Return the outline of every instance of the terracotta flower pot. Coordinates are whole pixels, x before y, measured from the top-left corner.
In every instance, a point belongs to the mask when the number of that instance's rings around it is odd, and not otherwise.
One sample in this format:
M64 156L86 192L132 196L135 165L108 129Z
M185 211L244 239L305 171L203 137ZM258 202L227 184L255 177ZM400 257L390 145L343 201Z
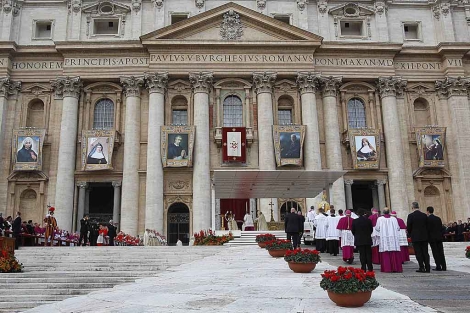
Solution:
M315 268L316 267L316 263L304 263L288 262L289 268L296 273L308 273L312 272Z
M286 249L284 250L268 250L269 254L273 257L284 257L284 256L287 251Z
M409 255L415 255L415 251L413 246L408 246L408 249Z
M258 246L261 248L265 248L266 246L266 242L258 242Z
M350 294L340 294L328 291L328 295L330 299L331 300L339 306L344 307L360 307L370 300L372 292L372 291L352 293Z

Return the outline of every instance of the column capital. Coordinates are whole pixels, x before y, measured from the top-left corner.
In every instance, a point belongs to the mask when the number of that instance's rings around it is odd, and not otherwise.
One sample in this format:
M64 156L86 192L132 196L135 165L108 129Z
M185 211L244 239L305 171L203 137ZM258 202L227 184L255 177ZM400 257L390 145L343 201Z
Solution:
M296 82L298 86L301 95L307 93L316 93L317 90L319 86L319 79L320 75L318 74L313 73L309 72L299 72L297 75Z
M21 82L17 81L13 81L8 77L3 77L1 78L0 79L0 97L7 97L10 95L17 95L21 89Z
M119 187L121 187L122 183L122 181L114 181L113 180L112 185L114 188Z
M124 87L124 93L126 97L140 97L141 88L145 85L144 77L142 76L124 76L120 77L120 84Z
M253 75L253 82L255 86L255 90L256 94L265 93L272 93L274 85L275 82L277 77L277 73L273 72L254 72Z
M387 182L385 179L383 180L377 180L375 183L375 185L380 186L382 186L386 184Z
M354 180L350 179L345 179L344 182L345 185L352 185L354 182Z
M79 77L71 77L68 76L64 77L58 77L54 80L50 81L52 87L55 93L55 97L59 99L66 97L71 97L79 99L83 84Z
M189 79L192 89L194 93L209 93L211 86L212 88L213 80L213 73L211 72L191 72L193 73L189 73Z
M88 185L88 183L86 182L78 182L77 181L76 186L81 189L86 189Z
M337 96L337 92L342 82L342 77L337 77L331 76L325 77L327 76L320 76L319 79L321 89L323 97L335 97Z
M451 77L447 76L442 80L437 80L435 83L435 88L438 94L439 98L444 99L454 96L468 96L468 90L470 87L470 78L458 77Z
M146 73L144 74L145 84L150 93L160 93L164 94L167 88L168 80L168 72L164 72L160 73L157 72L153 73Z
M407 80L403 80L400 76L391 76L389 77L379 77L377 84L378 90L379 88L380 97L383 98L390 96L395 97L402 97L404 93L404 88L405 88L407 84Z

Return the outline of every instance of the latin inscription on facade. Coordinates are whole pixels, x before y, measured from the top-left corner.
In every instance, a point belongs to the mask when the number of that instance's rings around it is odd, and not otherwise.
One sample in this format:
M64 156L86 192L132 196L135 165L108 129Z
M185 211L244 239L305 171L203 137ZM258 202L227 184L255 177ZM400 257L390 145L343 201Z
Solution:
M111 67L134 66L147 66L149 63L149 59L146 57L129 57L125 58L119 57L112 57L108 58L64 58L64 66L67 67Z
M25 70L27 71L32 70L61 70L63 67L63 62L61 61L20 61L16 62L12 62L11 65L11 69L14 70L20 70L18 71Z
M294 55L286 54L152 54L150 57L150 62L155 64L156 63L228 63L226 62L233 63L312 63L314 60L313 55L309 54L292 54Z

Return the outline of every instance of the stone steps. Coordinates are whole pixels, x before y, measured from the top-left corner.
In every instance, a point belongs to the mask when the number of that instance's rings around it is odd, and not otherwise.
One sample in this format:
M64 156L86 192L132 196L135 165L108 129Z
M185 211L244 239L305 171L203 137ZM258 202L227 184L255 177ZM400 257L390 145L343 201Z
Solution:
M24 271L20 273L10 273L0 275L0 313L7 312L20 312L40 305L62 300L79 295L84 295L96 290L113 287L119 284L133 283L136 279L154 276L168 268L191 262L220 252L225 247L22 247L15 254L20 263L24 264Z
M231 246L256 245L257 245L256 241L256 237L257 235L269 233L274 235L279 239L286 239L286 233L283 231L242 231L240 237L235 237L234 240L233 240L229 242L224 245Z

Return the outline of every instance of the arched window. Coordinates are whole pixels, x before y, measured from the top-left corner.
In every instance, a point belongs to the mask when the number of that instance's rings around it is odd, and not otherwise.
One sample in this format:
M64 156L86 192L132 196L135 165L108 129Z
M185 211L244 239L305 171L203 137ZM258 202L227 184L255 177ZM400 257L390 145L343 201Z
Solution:
M232 95L225 98L223 104L223 115L224 119L223 119L225 127L239 127L243 126L243 108L241 99L236 96Z
M26 123L26 127L34 127L41 128L45 126L44 123L44 103L41 99L36 99L31 101L28 105L27 118Z
M282 95L278 100L278 125L289 125L293 123L292 111L293 109L293 101L292 97L286 95Z
M172 99L171 103L172 107L172 119L171 124L174 125L188 125L188 103L187 99L183 96L176 96Z
M348 122L349 128L358 128L367 127L366 121L366 117L365 106L362 100L357 98L353 98L348 101Z
M93 129L113 129L114 125L114 103L109 99L101 99L96 103L94 111Z
M419 98L414 101L413 106L414 111L415 123L416 126L420 126L431 125L431 120L428 102L424 99L423 98Z

